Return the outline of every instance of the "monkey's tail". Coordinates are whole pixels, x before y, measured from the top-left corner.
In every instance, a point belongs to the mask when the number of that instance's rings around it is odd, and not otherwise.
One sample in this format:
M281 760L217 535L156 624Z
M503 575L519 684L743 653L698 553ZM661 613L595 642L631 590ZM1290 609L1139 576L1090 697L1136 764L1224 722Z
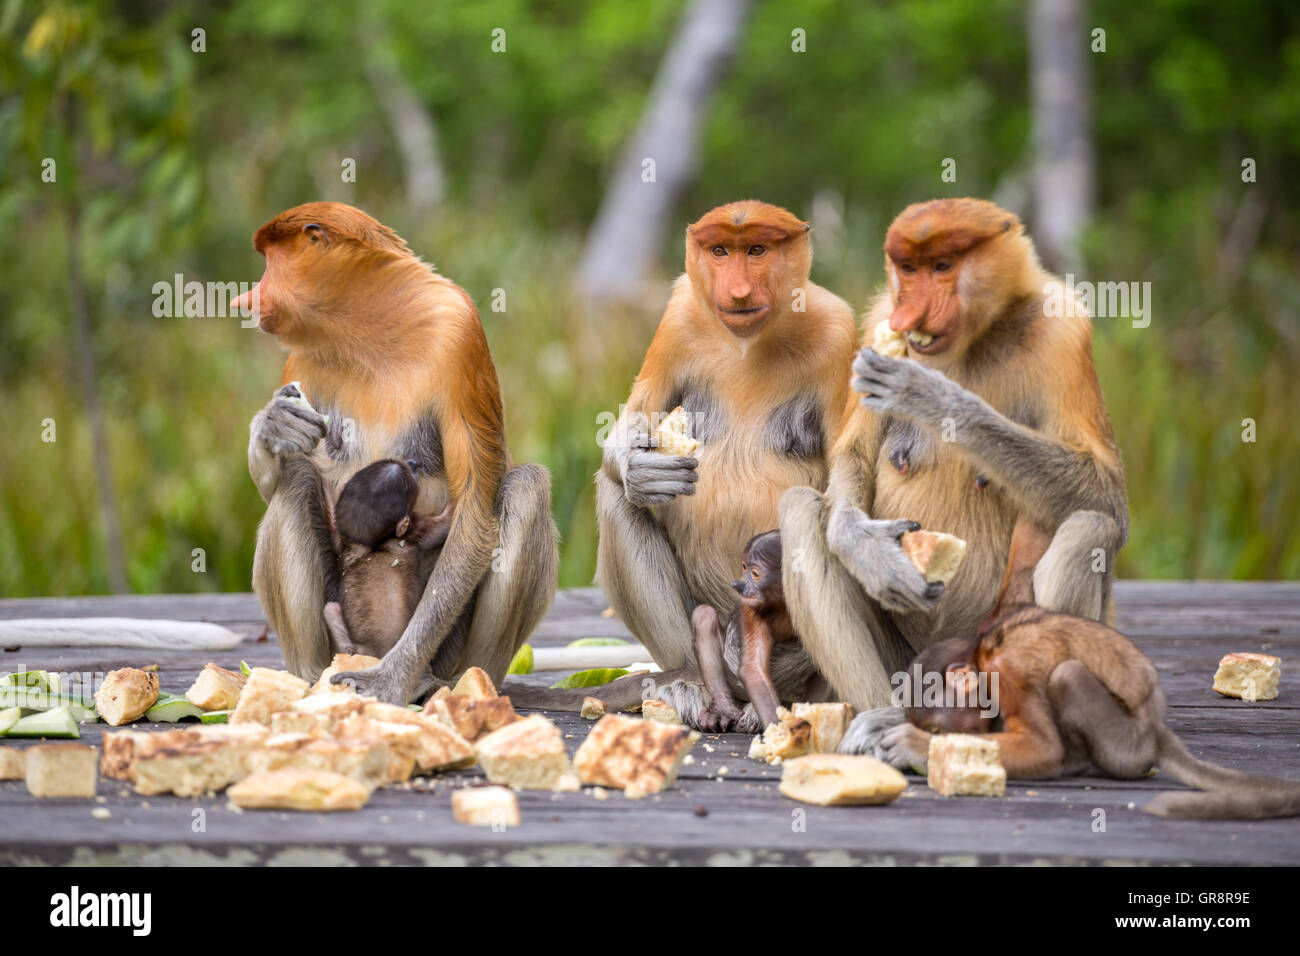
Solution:
M1159 730L1160 767L1188 785L1200 788L1204 792L1169 792L1160 794L1143 808L1148 813L1168 817L1210 819L1259 819L1300 815L1300 783L1229 769L1195 758L1169 728Z

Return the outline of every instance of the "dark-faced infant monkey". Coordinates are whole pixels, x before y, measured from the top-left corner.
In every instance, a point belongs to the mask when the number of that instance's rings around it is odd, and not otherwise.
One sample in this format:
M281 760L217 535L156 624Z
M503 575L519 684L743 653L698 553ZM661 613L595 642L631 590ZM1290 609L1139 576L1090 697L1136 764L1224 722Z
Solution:
M777 720L777 709L784 699L806 699L810 681L819 678L794 631L786 606L782 581L782 551L779 531L770 531L753 537L746 546L742 577L731 585L740 594L740 602L729 620L724 641L716 611L709 605L698 605L692 617L695 654L713 704L699 717L700 728L708 731L736 730L755 733ZM761 724L755 725L737 702L737 696L751 701Z
M453 508L450 504L440 515L415 515L412 511L418 495L417 462L385 459L363 467L346 483L333 510L333 543L339 559L341 578L339 601L325 604L324 615L337 653L366 654L380 659L399 640L415 610L437 555L430 554L444 544L450 528Z

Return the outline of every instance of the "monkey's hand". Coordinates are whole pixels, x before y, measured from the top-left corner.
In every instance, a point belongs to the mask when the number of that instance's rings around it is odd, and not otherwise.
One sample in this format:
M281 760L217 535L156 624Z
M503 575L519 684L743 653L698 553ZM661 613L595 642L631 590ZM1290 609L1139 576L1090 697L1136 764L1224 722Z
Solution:
M408 686L407 676L391 663L395 658L391 655L379 664L363 670L339 672L331 676L331 684L353 687L358 694L373 697L382 702L406 705L414 694Z
M627 450L626 456L620 461L625 496L629 503L643 507L669 503L679 495L693 495L698 477L696 458L668 455L647 449L634 447Z
M859 352L852 365L853 375L850 386L861 395L861 405L878 414L889 414L935 428L942 428L946 419L957 420L973 396L941 373L912 360L886 357L866 347Z
M827 527L827 542L830 549L863 587L866 594L887 610L899 613L932 610L945 592L942 582L928 582L903 551L899 540L904 533L921 529L917 522L906 520L878 520L869 518L863 511L844 499L833 504Z
M293 453L309 454L326 433L325 419L314 409L301 403L302 395L292 383L277 390L272 399L254 418L250 424L249 465L250 473L264 499L269 502L278 482L280 458Z
M838 752L844 754L868 754L879 758L882 739L885 733L900 724L906 722L906 716L902 707L888 706L863 711L854 717L844 735L838 748Z
M892 727L884 732L876 749L876 756L897 769L926 775L928 769L928 755L930 742L932 735L908 722L903 722Z

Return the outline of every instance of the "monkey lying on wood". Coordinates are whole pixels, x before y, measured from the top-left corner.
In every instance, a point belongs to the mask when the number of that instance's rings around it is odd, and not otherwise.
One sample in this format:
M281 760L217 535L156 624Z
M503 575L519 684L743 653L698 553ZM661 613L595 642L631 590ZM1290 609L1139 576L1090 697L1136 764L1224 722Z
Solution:
M737 731L755 734L778 720L777 710L782 701L773 682L772 671L779 671L784 686L790 686L792 677L802 676L804 683L820 679L797 639L786 608L782 579L782 555L779 531L770 531L753 537L746 546L742 578L732 583L741 601L727 622L725 641L716 610L708 604L700 604L692 615L695 655L713 702L697 717L698 728L707 732ZM754 707L742 710L735 698L745 695Z
M332 538L340 566L340 601L325 603L324 615L337 653L364 654L381 659L402 635L414 612L437 555L431 554L445 543L452 520L453 504L436 516L412 514L419 491L418 462L383 459L361 469L346 483L333 509Z
M1091 620L1048 611L1032 605L1032 569L1049 541L1043 534L1030 546L1031 560L1017 554L1019 540L1036 536L1021 520L1013 536L1012 555L995 619L986 621L975 638L954 637L929 646L916 657L901 688L908 721L884 731L877 755L899 768L925 766L932 732L975 733L997 741L1008 779L1032 779L1096 771L1120 779L1138 778L1155 766L1203 792L1167 792L1159 795L1142 809L1160 816L1217 819L1246 819L1300 815L1300 784L1223 768L1193 757L1166 723L1166 698L1153 663L1121 633ZM919 700L919 683L929 674L942 675L943 700L935 707ZM983 712L975 689L981 674L997 675L995 707Z

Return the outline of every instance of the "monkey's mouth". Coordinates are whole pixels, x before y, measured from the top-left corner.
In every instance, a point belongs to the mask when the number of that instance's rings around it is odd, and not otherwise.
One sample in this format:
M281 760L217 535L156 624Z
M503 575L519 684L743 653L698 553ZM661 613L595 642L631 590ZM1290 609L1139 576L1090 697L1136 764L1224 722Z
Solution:
M914 330L907 334L907 345L909 349L921 354L933 354L943 351L947 343L947 338L946 334L934 335Z
M770 311L770 306L764 305L751 307L741 308L728 308L718 307L719 317L726 327L735 334L743 336L755 332Z

